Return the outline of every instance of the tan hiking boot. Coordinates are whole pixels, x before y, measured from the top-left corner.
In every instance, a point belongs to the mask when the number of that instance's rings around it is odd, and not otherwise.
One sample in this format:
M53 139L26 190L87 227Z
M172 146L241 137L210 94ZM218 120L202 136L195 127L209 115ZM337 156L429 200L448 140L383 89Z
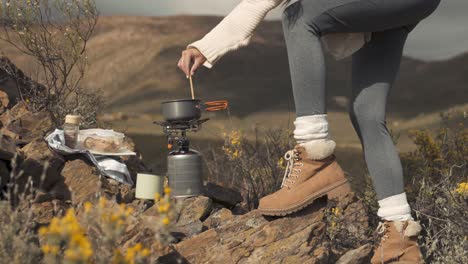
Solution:
M389 263L412 264L416 264L423 263L423 259L417 241L417 237L421 230L420 224L415 221L410 220L406 221L385 221L380 223L376 231L382 236L379 244L374 251L374 255L371 260L371 264L385 264Z
M352 190L341 168L337 163L335 155L332 154L325 158L320 160L309 159L305 148L297 144L294 149L287 152L285 158L288 162L282 184L281 189L260 199L258 210L265 215L286 215L300 210L310 204L316 199L327 195L329 199L344 196Z

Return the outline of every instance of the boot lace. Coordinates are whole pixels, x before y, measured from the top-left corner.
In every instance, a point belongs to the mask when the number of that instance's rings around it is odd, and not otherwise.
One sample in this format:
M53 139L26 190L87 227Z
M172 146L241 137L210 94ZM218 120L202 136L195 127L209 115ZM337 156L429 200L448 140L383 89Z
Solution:
M384 258L383 245L382 245L385 240L388 239L387 228L388 228L385 222L379 222L377 229L377 233L381 236L380 255L381 259L381 263L384 263Z
M284 175L281 186L281 188L285 187L290 188L290 184L294 184L299 175L295 173L300 173L302 169L294 167L302 167L303 163L297 161L300 161L299 152L295 149L286 152L284 156L284 160L288 162L287 163Z
M386 223L383 222L379 222L377 229L377 233L382 236L382 241L385 241L388 237L387 233L386 230L387 232L387 227Z

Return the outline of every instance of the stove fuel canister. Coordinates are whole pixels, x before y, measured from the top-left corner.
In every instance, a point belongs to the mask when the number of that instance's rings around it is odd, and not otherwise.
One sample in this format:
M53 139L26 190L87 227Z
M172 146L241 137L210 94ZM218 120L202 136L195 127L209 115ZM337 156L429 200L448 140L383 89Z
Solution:
M188 151L179 151L179 150L170 152L167 160L168 164L168 170L169 186L172 190L172 197L187 197L201 195L203 191L202 159L201 154L195 150L191 149Z

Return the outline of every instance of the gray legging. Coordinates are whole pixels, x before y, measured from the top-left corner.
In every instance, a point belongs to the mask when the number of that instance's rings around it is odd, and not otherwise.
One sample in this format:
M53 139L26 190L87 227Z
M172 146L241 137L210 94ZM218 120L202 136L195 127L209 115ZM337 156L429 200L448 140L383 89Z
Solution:
M302 0L287 7L283 14L283 26L287 49L297 116L304 116L326 113L326 74L325 61L320 39L324 34L343 32L372 32L372 40L352 55L352 103L349 110L351 121L360 139L364 152L364 157L378 197L381 199L404 192L402 166L396 149L387 129L385 109L387 96L399 69L403 49L408 33L423 19L431 14L439 6L440 0Z

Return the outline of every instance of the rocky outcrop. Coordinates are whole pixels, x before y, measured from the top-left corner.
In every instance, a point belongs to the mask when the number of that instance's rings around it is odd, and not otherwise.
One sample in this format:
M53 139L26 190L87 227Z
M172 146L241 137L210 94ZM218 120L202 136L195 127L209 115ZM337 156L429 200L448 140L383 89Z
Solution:
M15 105L22 96L26 96L35 94L39 94L45 90L44 86L36 82L29 77L20 69L5 56L0 56L0 88L4 93L8 95L8 101L11 105ZM6 102L3 98L1 103Z
M365 264L369 263L371 256L372 251L372 247L370 244L366 244L356 249L346 252L343 256L342 255L336 263L337 264Z
M0 189L4 189L3 188L10 179L10 172L5 161L1 161L0 159Z
M325 200L320 200L298 213L287 217L265 217L255 210L239 216L229 215L226 210L220 210L212 213L206 220L206 231L180 242L174 246L174 251L159 258L160 263L183 257L189 263L334 263L344 252L337 244L345 245L345 242L333 241L330 237L332 232L327 219L327 209ZM350 195L344 199L336 206L343 209L343 217L338 225L345 227L352 225L357 228L350 235L357 237L364 235L368 228L366 212L361 208L362 204L354 196ZM362 259L364 249L359 249L357 253L351 253L349 259ZM224 215L224 219L216 224L212 224L213 219L220 218L220 215ZM342 260L342 263L360 263L356 262Z
M242 197L240 193L228 188L212 183L207 183L205 187L205 192L204 190L205 195L213 199L214 201L226 206L227 207L232 207L241 202L242 201Z
M36 138L20 150L19 154L21 155L22 161L19 166L19 170L20 174L16 180L17 183L21 185L25 184L25 180L28 178L32 179L34 187L45 190L49 190L61 180L60 172L65 162L64 157L51 150L46 142L41 138Z
M12 203L21 207L26 206L32 201L32 215L37 218L37 223L44 224L55 215L59 215L65 210L58 210L60 204L64 203L69 205L78 206L87 201L95 202L97 197L101 195L113 200L117 203L131 203L134 199L134 190L131 186L120 184L114 180L101 177L95 167L82 156L78 155L63 156L50 149L44 137L54 129L48 115L43 112L34 113L29 110L27 104L22 101L12 106L7 93L0 92L0 102L3 107L0 112L0 200L4 191L8 191ZM140 156L121 158L128 166L129 170L134 177L138 171L148 171ZM26 205L20 203L19 196L30 195L31 199L25 199ZM127 139L126 144L134 151L135 147L131 139ZM15 188L5 189L8 183ZM0 66L0 75L5 73ZM15 69L8 68L18 73Z

